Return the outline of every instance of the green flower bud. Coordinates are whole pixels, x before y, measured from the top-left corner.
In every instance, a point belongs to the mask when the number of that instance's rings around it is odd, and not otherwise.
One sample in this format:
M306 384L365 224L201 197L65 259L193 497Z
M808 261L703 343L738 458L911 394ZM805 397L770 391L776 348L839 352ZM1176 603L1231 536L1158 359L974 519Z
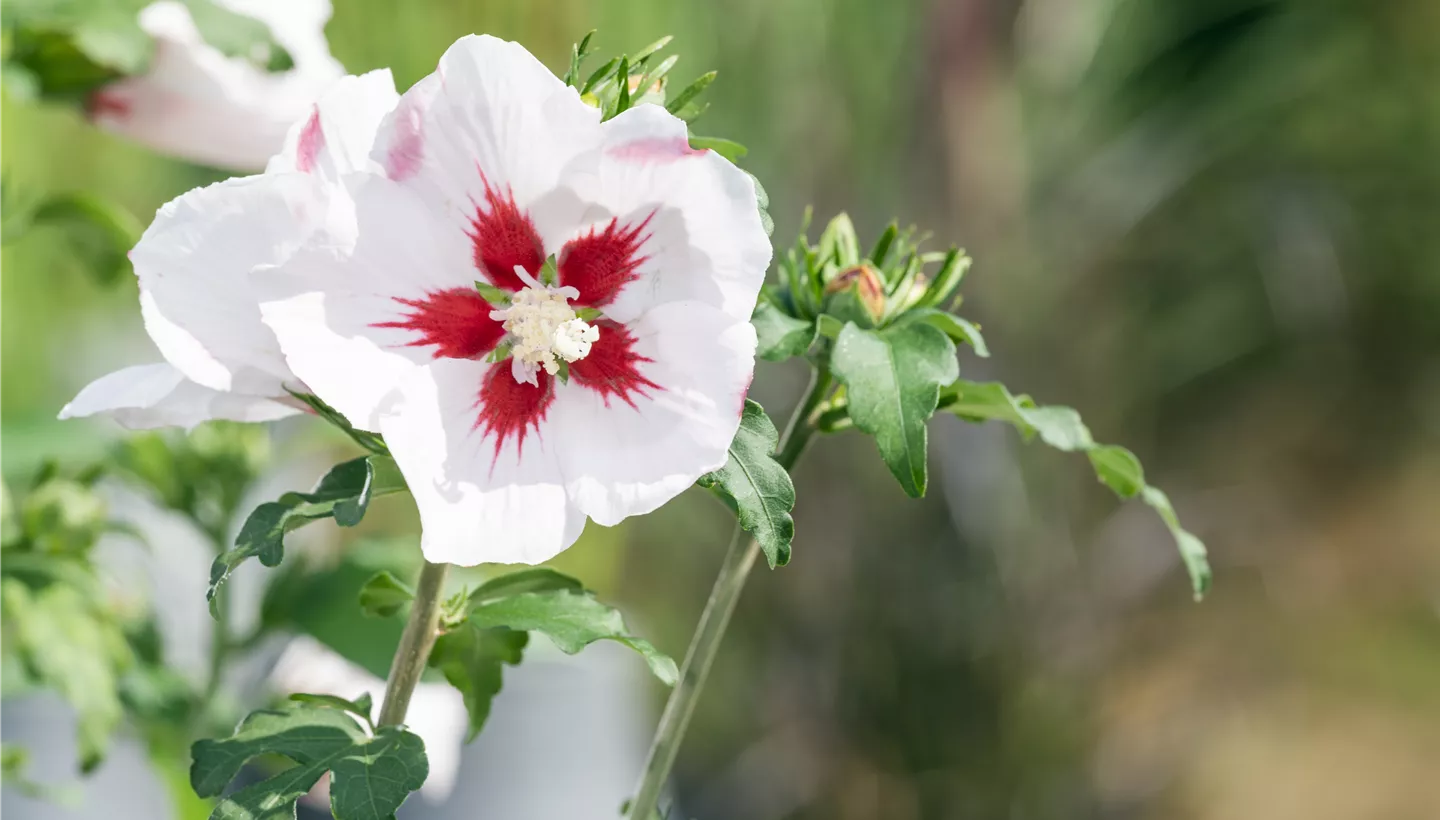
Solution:
M874 327L882 321L886 312L885 288L878 271L866 261L841 271L825 285L825 312L845 321L851 321L865 328Z

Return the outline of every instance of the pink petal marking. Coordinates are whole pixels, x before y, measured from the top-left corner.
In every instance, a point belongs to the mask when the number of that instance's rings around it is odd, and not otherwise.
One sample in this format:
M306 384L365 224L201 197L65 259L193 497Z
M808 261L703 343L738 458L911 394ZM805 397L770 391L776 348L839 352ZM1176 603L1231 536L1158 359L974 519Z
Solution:
M513 270L518 264L532 276L538 276L545 259L543 243L530 217L518 208L508 187L503 196L491 186L482 170L480 176L485 189L484 196L488 211L475 202L475 215L471 220L472 229L466 233L473 242L473 259L475 265L493 285L512 291L520 291L526 285Z
M102 117L108 117L119 120L127 119L131 113L131 102L119 93L102 89L91 94L86 101L85 110L88 117L93 120Z
M522 453L525 438L532 430L538 432L539 426L554 398L552 377L542 370L537 373L537 386L519 382L511 374L511 364L508 360L493 365L487 373L476 404L478 411L477 420L474 428L495 437L494 451L496 458L509 437L516 437L518 454Z
M599 233L593 227L587 234L568 241L562 249L557 262L560 284L576 288L579 293L575 303L585 306L602 307L612 302L623 288L639 276L638 268L649 256L638 256L641 246L650 238L650 234L641 235L654 216L654 211L634 227L621 227L615 218Z
M414 330L418 336L406 346L435 346L433 358L478 359L493 350L505 334L502 323L489 317L493 307L478 293L468 288L455 288L427 294L424 300L396 298L396 302L414 310L402 320L378 323L372 327Z
M704 156L708 149L693 149L686 138L656 138L637 140L610 148L606 154L618 159L645 162L669 162L691 157Z
M421 168L424 156L424 143L421 104L417 95L407 93L402 99L394 113L394 119L391 125L392 134L386 154L385 165L386 174L393 180L402 181L415 175Z
M296 165L297 170L304 173L308 173L313 170L320 150L324 147L325 139L321 123L320 112L318 106L313 106L312 114L300 132L297 144Z
M637 365L654 361L634 353L635 338L625 326L608 319L601 319L594 324L600 329L599 337L586 357L570 364L570 378L577 384L600 393L607 408L613 395L634 408L633 395L648 396L648 390L662 390L661 386L640 374Z

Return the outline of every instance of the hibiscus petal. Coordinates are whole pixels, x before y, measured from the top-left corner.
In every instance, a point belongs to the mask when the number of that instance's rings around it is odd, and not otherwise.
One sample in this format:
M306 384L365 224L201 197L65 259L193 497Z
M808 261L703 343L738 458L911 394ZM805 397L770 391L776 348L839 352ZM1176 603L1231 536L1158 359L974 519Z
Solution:
M287 174L237 178L188 192L163 207L130 255L140 284L142 313L148 331L167 360L191 379L207 387L256 395L285 396L283 383L293 379L272 332L263 324L249 275L256 266L274 264L288 257L322 218L326 209L326 194L319 182L305 175Z
M567 498L555 452L549 440L552 425L541 415L523 441L516 435L501 436L497 427L481 423L480 390L495 365L463 359L442 359L413 370L401 384L402 401L393 413L381 416L380 427L417 503L422 523L422 550L427 560L469 566L488 562L537 564L573 545L583 529L585 517Z
M440 356L482 356L503 334L498 323L489 318L490 307L475 291L466 238L435 214L413 191L382 176L352 175L343 180L350 197L336 203L325 229L283 265L256 272L253 277L265 323L273 330L295 375L360 429L377 430L379 412L401 378L412 368Z
M749 320L771 256L771 246L761 224L754 184L746 174L714 152L690 149L685 123L656 105L644 104L603 123L604 143L597 172L574 165L565 182L589 204L582 229L573 232L560 254L560 278L617 321L628 322L655 305L681 301L699 301L717 308L734 318Z
M302 172L315 174L329 181L338 181L343 174L365 170L380 171L369 156L380 124L395 107L399 98L389 69L381 69L358 76L347 76L338 81L312 106L309 116L295 123L288 132L284 146L266 167L266 173Z
M593 161L593 149L599 144L599 110L582 102L574 89L564 84L522 46L484 35L461 38L442 57L436 72L406 91L392 116L382 125L374 156L390 176L423 193L462 231L478 233L473 223L494 213L497 201L529 218L545 248L558 248L558 240L576 224L581 204L571 195L556 190L563 168L575 161ZM512 267L498 264L491 275L510 277ZM476 247L477 261L486 251ZM516 258L509 265L526 263Z
M110 416L128 429L148 429L167 426L191 427L209 420L226 420L244 422L266 422L297 414L300 410L269 398L216 391L192 382L170 364L159 363L128 367L103 376L86 386L59 414L59 419L80 418L102 414Z
M630 349L635 373L653 386L641 385L620 395L575 378L574 365L569 383L559 387L547 421L572 503L601 525L612 526L628 516L649 513L694 483L698 477L723 465L738 426L744 398L753 372L756 336L748 321L734 319L714 307L697 303L667 303L651 310L625 328L634 341Z

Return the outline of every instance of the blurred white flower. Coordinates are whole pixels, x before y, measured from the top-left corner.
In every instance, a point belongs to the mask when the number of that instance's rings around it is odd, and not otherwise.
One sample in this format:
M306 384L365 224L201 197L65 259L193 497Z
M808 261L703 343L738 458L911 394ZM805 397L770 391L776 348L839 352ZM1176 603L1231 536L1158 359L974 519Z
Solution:
M156 42L152 63L145 74L119 80L97 91L90 99L90 116L98 126L180 158L245 172L259 171L279 151L289 128L307 115L313 103L346 72L331 55L323 31L332 11L328 0L215 0L223 7L257 19L270 28L273 38L291 54L294 67L282 72L269 72L240 57L228 57L203 40L186 6L178 0L160 0L141 10L139 24Z
M167 362L124 368L94 381L60 412L61 419L106 414L132 429L172 426L192 427L207 420L266 421L301 412L285 387L304 389L287 366L272 331L263 324L249 278L254 268L281 263L326 215L340 175L372 167L368 155L378 124L399 100L388 69L338 81L318 102L308 104L283 141L284 149L272 159L266 174L232 179L186 193L164 206L130 255L140 286L140 298L146 329Z
M462 696L459 691L444 683L421 683L415 688L405 720L406 726L423 740L430 773L420 793L424 798L436 802L444 800L454 788L468 719ZM342 657L311 637L302 635L294 639L286 648L275 666L271 678L272 685L281 692L332 695L353 700L368 692L378 708L385 689L385 682Z

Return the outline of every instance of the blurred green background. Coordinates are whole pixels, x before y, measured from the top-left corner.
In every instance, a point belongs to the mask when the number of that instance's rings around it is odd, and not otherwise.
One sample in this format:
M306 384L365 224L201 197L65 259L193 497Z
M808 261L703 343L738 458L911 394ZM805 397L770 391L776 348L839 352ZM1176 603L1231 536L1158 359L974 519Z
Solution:
M572 42L595 27L602 56L674 33L678 80L719 69L700 130L747 144L745 166L765 183L782 246L811 202L819 219L847 209L868 238L893 216L965 246L977 262L964 287L967 315L983 324L995 358L962 357L962 370L1082 410L1098 438L1130 445L1214 554L1215 592L1196 606L1163 528L1144 508L1117 508L1085 464L946 417L933 424L931 496L908 502L861 437L822 440L798 470L797 540L792 565L753 577L677 768L677 796L696 818L884 818L1433 818L1440 808L1440 330L1440 5L1431 0L701 0L476 2L336 0L331 48L353 73L391 65L401 89L428 73L447 44L469 31L514 38L560 69ZM84 460L117 432L111 425L54 422L56 410L89 380L117 366L156 359L142 331L133 281L99 286L52 231L5 246L3 260L3 451L6 476L29 473L46 453ZM561 561L622 606L663 649L681 655L723 551L728 516L698 492L611 532L594 527ZM173 162L91 129L74 112L3 103L5 195L89 189L118 201L144 223L163 201L222 174ZM801 387L798 369L762 364L752 394L781 418ZM403 509L379 526L412 527Z

